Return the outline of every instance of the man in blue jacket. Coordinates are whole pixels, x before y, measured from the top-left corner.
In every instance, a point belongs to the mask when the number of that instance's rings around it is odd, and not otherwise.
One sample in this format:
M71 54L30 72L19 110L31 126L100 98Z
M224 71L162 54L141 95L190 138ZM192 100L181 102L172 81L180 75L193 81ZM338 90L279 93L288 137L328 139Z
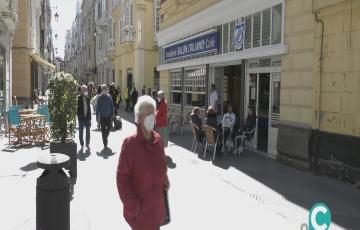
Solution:
M96 116L101 126L102 137L105 150L106 148L107 150L108 141L108 137L111 129L112 117L114 113L114 105L112 99L110 95L107 91L107 87L104 83L101 87L102 92L100 96L98 97L96 111Z

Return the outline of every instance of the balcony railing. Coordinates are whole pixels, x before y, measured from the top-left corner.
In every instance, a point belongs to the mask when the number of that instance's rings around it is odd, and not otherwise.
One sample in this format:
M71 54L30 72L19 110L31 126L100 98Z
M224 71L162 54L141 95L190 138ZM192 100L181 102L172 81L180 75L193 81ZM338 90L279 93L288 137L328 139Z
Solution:
M125 25L123 29L122 27L120 39L121 43L132 42L134 41L135 37L135 29L133 25Z

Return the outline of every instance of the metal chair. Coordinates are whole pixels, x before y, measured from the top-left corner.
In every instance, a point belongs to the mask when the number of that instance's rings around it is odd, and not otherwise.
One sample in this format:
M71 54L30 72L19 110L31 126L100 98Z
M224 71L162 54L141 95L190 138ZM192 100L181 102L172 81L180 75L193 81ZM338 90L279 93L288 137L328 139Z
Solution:
M186 117L183 118L183 122L182 123L180 135L183 135L184 131L191 131L190 124L191 116L191 112L189 112Z
M205 148L204 153L204 158L205 158L208 145L209 146L213 146L214 149L213 154L213 161L215 158L215 156L218 143L219 138L219 134L215 139L214 134L215 133L217 132L215 128L211 127L212 126L205 125L204 128L206 140Z
M21 125L20 115L17 108L16 108L13 107L8 110L8 125L9 145L14 145L12 144L18 143L22 144L22 139L24 132L23 128Z
M238 153L239 158L242 153L243 153L244 149L250 150L251 151L255 149L255 147L253 143L253 138L255 131L256 127L249 131L245 131L240 135L235 137L235 144L237 147L238 140L241 139L240 145L237 148L236 146Z
M193 134L193 141L192 145L191 150L192 151L195 153L196 152L197 144L200 143L201 145L201 143L198 138L200 130L199 131L199 127L197 127L194 123L190 121L190 127Z

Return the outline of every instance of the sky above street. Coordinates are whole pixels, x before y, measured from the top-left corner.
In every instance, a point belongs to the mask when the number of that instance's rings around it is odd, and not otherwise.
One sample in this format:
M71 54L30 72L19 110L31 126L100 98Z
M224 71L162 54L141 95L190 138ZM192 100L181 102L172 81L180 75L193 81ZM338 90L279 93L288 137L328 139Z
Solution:
M54 42L54 49L58 47L58 51L57 55L55 52L55 55L60 57L63 58L64 56L64 51L66 31L69 29L71 29L72 23L75 17L76 11L76 4L77 0L50 0L50 4L52 8L52 22L53 36L58 33L58 38L53 40ZM54 16L56 12L60 15L58 21L55 21L55 17Z

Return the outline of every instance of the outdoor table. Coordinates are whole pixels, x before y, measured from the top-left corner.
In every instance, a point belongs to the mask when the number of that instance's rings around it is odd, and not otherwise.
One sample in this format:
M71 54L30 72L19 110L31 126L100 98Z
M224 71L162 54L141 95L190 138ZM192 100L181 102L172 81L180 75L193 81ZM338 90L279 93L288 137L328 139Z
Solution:
M38 110L34 109L19 109L19 111L20 115L31 114L36 112Z

